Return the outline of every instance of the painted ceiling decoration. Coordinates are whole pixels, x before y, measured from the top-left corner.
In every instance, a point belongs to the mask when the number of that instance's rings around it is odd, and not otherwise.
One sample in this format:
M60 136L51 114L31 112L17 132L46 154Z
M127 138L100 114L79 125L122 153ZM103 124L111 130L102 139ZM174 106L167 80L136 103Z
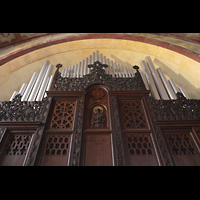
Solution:
M199 62L200 62L200 33L0 33L0 66L13 59L17 57L38 49L48 46L70 41L86 39L99 38L109 38L124 39L143 42L148 43L166 48L175 51L191 58Z

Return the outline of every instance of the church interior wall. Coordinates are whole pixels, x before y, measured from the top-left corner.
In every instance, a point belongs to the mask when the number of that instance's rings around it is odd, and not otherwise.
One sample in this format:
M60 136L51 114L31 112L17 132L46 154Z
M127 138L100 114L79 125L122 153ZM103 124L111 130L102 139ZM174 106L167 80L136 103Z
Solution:
M155 63L163 62L162 68L167 77L173 78L176 83L183 87L191 98L200 98L200 87L199 89L200 82L199 78L200 70L200 63L188 57L174 51L158 46L142 42L120 39L85 39L60 43L32 51L24 55L18 57L0 66L0 72L1 76L0 81L0 89L1 93L0 97L0 101L5 101L10 99L10 97L15 90L18 91L23 83L28 83L33 73L40 71L45 60L49 60L54 67L52 73L53 75L56 69L55 67L58 63L62 64L64 68L77 64L97 50L105 56L113 61L130 68L134 65L138 65L142 71L140 63L146 56L150 56L154 62L156 67L159 67Z

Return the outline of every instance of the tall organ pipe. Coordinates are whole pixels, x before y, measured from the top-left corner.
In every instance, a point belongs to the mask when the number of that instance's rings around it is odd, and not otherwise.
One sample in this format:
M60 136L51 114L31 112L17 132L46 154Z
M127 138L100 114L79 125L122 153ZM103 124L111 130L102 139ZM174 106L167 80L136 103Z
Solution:
M21 99L21 101L27 101L27 100L29 96L36 81L38 77L38 73L37 72L33 72L35 73L33 74L31 79L23 95Z
M113 64L113 60L110 61L110 62L112 74L113 77L115 77L115 73Z
M175 83L174 82L172 78L171 78L168 80L171 86L175 93L175 95L178 91L179 93L179 90Z
M25 83L24 82L19 91L19 93L23 96L24 93L27 87L27 84Z
M86 58L85 63L85 68L84 75L88 74L87 73L87 70L88 66L87 68L88 64L88 58Z
M124 66L121 65L120 67L121 69L121 76L124 77L125 77L124 70Z
M143 61L145 60L141 61L141 65L144 72L146 76L150 89L152 94L155 99L160 99L160 97L154 82L153 79L153 78L149 69L145 61Z
M51 86L51 84L53 80L54 75L51 75L48 81L48 85L47 86L46 91L49 91ZM47 95L47 93L45 92L44 99Z
M162 99L167 100L169 100L169 98L162 83L162 81L161 81L159 76L156 70L155 69L154 65L150 57L148 55L145 59L148 64L148 65L150 69L154 79L157 87Z
M14 91L9 101L12 101L17 94L20 94L16 91Z
M28 101L33 101L35 100L41 84L43 80L44 76L48 66L49 66L50 62L47 60L46 60L39 74L38 79L37 79L32 91L28 99Z
M128 78L128 74L126 66L125 66L124 70L126 78L127 76Z
M144 72L139 69L139 71L143 80L144 83L147 90L149 90L149 88L146 77L144 73Z
M172 88L166 78L161 68L157 68L157 71L166 89L168 93L170 98L173 99L177 99L177 98Z
M121 77L121 73L120 66L121 65L117 64L117 77Z
M91 62L93 62L90 64L94 64L95 60L95 52L92 53L92 58Z
M47 80L48 82L49 77L51 74L53 69L53 65L50 64L47 70L43 80L39 91L37 96L36 101L42 101L45 91L46 88L48 83Z
M181 93L188 99L189 99L189 97L187 93L184 89L185 88L180 87L178 88Z
M96 54L95 61L99 61L99 51L97 49Z
M80 77L82 78L85 72L85 60L82 61L81 76Z

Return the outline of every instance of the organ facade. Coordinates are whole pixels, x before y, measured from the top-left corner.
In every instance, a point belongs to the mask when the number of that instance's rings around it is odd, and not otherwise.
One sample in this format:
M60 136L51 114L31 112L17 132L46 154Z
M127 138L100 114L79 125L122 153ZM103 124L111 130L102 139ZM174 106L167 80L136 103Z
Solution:
M55 75L50 75L53 67L47 60L39 74L34 73L28 85L23 84L20 93L15 92L9 101L1 102L0 107L0 165L23 166L167 166L200 165L200 100L194 99L189 99L183 88L177 86L171 78L168 82L162 70L155 70L150 57L146 57L141 63L142 72L137 65L130 69L116 64L97 52L83 62L61 71L63 65L57 64Z

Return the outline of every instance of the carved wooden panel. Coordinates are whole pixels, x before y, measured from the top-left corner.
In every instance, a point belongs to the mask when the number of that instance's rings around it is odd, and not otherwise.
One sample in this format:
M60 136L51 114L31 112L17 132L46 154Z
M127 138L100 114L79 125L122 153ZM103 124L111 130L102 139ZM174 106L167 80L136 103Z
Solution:
M71 136L70 134L61 133L57 134L59 133L55 134L48 134L47 136L45 145L42 159L41 164L43 166L67 166L69 153Z
M129 159L130 165L135 166L151 166L158 165L157 162L153 146L150 135L148 134L137 134L133 133L131 134L127 134L126 137L128 153L128 157Z
M85 125L86 128L108 128L109 126L109 121L108 102L108 93L106 89L99 85L95 85L88 89L86 97L86 101L85 108L86 108L85 117L86 120ZM98 109L99 107L100 111L98 113Z
M198 151L193 139L190 133L186 133L168 134L169 133L165 134L171 153L174 159L175 165L198 165L199 167L200 163L200 160L199 151Z
M63 129L72 129L73 127L74 112L75 108L75 102L73 101L57 101L55 104L55 105L51 122L50 127L50 128Z
M98 134L92 133L86 135L86 141L85 160L85 165L88 166L111 166L112 164L112 156L111 145L111 141L110 134Z
M96 102L104 104L107 102L107 95L106 91L102 88L98 87L93 88L90 92L89 107L90 107L92 103L98 103Z
M122 115L124 128L147 128L146 120L145 117L144 112L142 107L141 102L140 100L121 100L120 103L121 103Z
M29 146L32 135L33 134L23 134L15 133L17 134L11 133L13 134L9 134L8 139L7 137L6 143L2 152L1 156L0 165L5 166L3 165L12 166L19 166L23 165L24 160Z

